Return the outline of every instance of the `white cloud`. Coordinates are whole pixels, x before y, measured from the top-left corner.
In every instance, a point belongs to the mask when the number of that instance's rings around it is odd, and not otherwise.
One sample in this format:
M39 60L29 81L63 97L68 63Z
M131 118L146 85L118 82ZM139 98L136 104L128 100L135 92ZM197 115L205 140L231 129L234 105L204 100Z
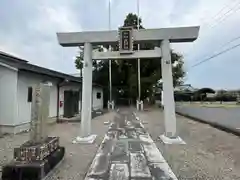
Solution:
M54 31L52 32L61 31L81 31L81 25L76 21L76 17L74 13L69 9L65 7L60 6L58 7L51 7L44 5L46 6L39 7L39 11L41 15L40 15L38 20L35 22L33 26L39 31L42 31L48 33ZM43 29L44 26L44 31Z
M74 73L75 69L72 57L76 54L77 48L64 48L57 44L56 32L63 31L104 30L108 30L108 6L109 0L73 0L69 1L63 0L44 0L40 1L24 0L26 6L22 6L22 1L0 1L0 19L1 23L0 36L0 46L1 50L11 53L26 59L33 63L65 72ZM186 69L189 70L191 65L198 61L201 61L206 55L218 50L226 42L240 34L239 19L239 12L235 12L220 24L215 16L223 7L227 6L220 14L224 14L236 4L237 0L196 0L192 1L188 0L139 0L140 4L140 14L145 28L153 28L200 25L200 35L197 41L193 43L181 44L172 44L173 50L184 54ZM223 86L234 87L239 85L233 80L228 80L233 78L233 72L240 74L237 70L239 54L237 49L216 58L192 70L188 74L188 82L196 86L203 86L218 87ZM137 0L112 0L111 15L112 23L112 29L116 29L123 24L123 21L129 12L137 13ZM219 23L216 27L208 28L217 23ZM231 61L236 60L232 63L225 63Z
M28 60L32 63L50 68L67 72L75 71L74 62L68 59L76 50L75 48L69 49L64 49L59 45L57 41L56 32L63 31L81 31L81 25L77 18L78 18L72 8L70 3L61 4L60 1L55 1L55 3L45 0L38 3L33 4L31 8L35 9L34 14L30 14L27 6L26 9L20 10L22 11L20 19L24 17L25 23L24 21L25 26L21 27L13 26L14 29L11 29L11 33L7 36L0 31L0 40L5 43L0 46L3 51L11 53ZM11 16L11 13L6 15ZM20 7L16 7L17 10ZM15 21L16 16L13 20Z

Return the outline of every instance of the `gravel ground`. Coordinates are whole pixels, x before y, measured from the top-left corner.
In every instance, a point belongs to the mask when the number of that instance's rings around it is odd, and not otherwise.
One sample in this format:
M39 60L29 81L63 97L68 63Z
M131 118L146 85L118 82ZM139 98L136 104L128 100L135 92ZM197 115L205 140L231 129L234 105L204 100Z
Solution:
M79 123L67 123L57 124L51 125L50 130L50 135L55 136L60 136L60 144L66 148L66 153L63 161L58 168L55 169L51 176L50 176L45 180L79 180L83 179L89 167L102 140L104 135L107 130L108 126L104 125L104 121L112 120L114 116L114 113L108 113L101 116L97 117L92 120L92 132L98 135L96 140L94 144L86 145L72 144L72 140L80 133ZM13 136L6 136L0 139L0 166L2 166L8 162L12 160L13 154L13 148L20 146L23 142L27 141L29 137L28 133L23 133Z
M139 113L141 119L149 123L144 125L154 140L175 174L180 180L187 180L191 179L198 180L240 180L240 141L239 137L227 133L214 128L205 124L202 124L180 116L177 116L177 127L179 135L184 139L187 145L165 145L159 140L157 140L159 135L164 133L164 128L163 113L158 109L152 109L147 112ZM108 127L103 124L104 121L113 119L115 113L108 113L104 115L97 117L92 121L93 133L98 134L95 144L87 145L72 144L72 141L79 132L79 123L73 123L55 124L50 127L51 131L50 135L60 136L60 142L66 149L66 154L63 162L53 173L47 180L79 180L83 179L91 163L106 131ZM23 133L13 136L5 136L4 138L0 138L0 167L11 160L12 160L13 147L17 147L27 140L29 137L27 133Z
M214 128L208 125L204 124L185 118L181 116L177 116L177 128L179 136L188 144L184 145L164 145L158 138L158 136L164 133L164 127L163 112L157 108L143 113L137 113L141 119L149 123L144 125L155 141L158 147L169 164L175 174L179 180L188 180L192 179L197 180L240 180L240 141L239 137L233 135Z

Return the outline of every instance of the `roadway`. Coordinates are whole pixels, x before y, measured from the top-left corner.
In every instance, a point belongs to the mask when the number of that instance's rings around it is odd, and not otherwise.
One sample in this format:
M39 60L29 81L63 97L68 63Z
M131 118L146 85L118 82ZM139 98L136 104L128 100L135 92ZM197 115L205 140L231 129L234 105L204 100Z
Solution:
M206 122L218 124L227 128L231 129L240 133L240 107L232 107L226 108L220 107L216 108L208 107L202 107L194 105L189 105L176 105L176 112L179 112L186 115L206 121Z

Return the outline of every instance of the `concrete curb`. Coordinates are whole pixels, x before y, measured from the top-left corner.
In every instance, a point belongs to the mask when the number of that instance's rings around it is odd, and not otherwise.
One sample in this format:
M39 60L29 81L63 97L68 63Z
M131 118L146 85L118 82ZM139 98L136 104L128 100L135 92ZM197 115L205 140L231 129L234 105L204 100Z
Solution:
M231 133L237 136L240 136L240 131L239 131L236 129L223 125L219 124L220 123L210 122L208 121L197 117L191 116L191 115L175 111L177 112L175 113L181 116L187 117L188 118L202 123L207 124L215 128L219 129L228 133Z
M157 161L155 160L159 159L161 160L156 162L162 162L158 164L160 170L167 174L167 176L161 176L161 178L165 179L174 180L178 180L178 179L172 170L168 163L165 159L164 157L156 145L156 144L149 133L147 131L146 133L147 135L149 140L151 140L147 142L151 142L151 146L153 146L144 153L149 154L148 158L152 159L153 161ZM133 112L133 114L136 120L140 121L140 124L143 129L144 127L144 126L141 122L140 118L138 117L136 112ZM158 163L155 163L155 165L156 167Z

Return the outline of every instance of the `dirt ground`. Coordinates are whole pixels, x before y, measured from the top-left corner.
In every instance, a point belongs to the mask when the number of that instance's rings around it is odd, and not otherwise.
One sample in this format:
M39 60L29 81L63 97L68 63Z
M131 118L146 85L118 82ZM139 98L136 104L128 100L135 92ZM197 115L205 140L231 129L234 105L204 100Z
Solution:
M48 177L47 180L80 180L84 178L89 166L91 163L99 146L102 141L104 135L107 130L108 126L104 125L104 121L113 119L114 113L108 113L97 117L92 120L92 132L98 135L95 143L93 144L87 145L73 144L72 141L80 132L80 123L70 123L54 124L49 127L50 135L55 136L59 136L61 145L63 145L66 149L66 153L63 161L58 168L55 169L51 176ZM12 160L13 154L13 148L20 146L23 142L27 141L29 137L28 133L22 133L14 136L6 136L0 139L0 167L6 163ZM1 172L0 175L1 178Z
M164 145L158 138L158 136L164 133L164 125L163 112L159 109L153 109L143 113L138 113L139 117L143 120L149 123L144 125L155 141L158 147L169 164L175 174L179 180L188 180L192 179L197 180L240 180L240 138L234 135L222 131L205 124L200 123L177 115L177 130L180 137L188 144L184 145Z

